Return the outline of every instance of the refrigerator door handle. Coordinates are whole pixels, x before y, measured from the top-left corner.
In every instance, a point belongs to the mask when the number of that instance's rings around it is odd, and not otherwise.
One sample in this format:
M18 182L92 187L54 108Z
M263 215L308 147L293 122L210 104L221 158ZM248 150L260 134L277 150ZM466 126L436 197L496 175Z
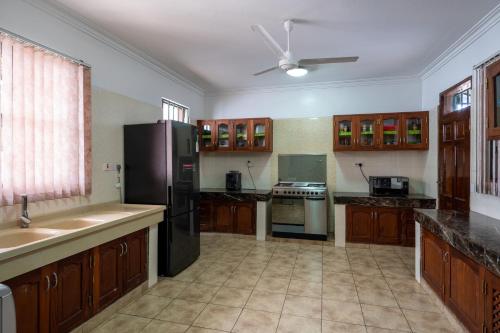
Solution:
M167 202L167 212L170 216L171 215L172 203L172 186L168 186L167 189L167 197L168 195Z
M188 155L191 154L191 140L189 139L187 139L187 146L188 150L187 148Z

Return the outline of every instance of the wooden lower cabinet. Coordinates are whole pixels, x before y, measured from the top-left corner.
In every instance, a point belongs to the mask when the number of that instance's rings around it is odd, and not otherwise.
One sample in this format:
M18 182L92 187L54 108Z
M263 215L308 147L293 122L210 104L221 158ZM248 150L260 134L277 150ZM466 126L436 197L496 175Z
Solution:
M477 332L500 333L500 277L491 272L484 266L477 263L456 249L427 230L423 228L421 245L422 275L425 280L438 295L444 303L471 332Z
M402 210L398 208L386 207L374 207L354 205L347 205L346 210L346 239L348 242L361 243L370 243L400 245L415 245L410 241L407 242L407 238L403 234L403 230L407 231L405 227L406 220L402 218Z
M256 234L256 203L252 201L210 200L201 200L200 217L200 230L207 232L213 231L223 233L232 233L252 235Z
M82 252L3 282L12 289L16 310L17 333L24 333L69 332L127 292L147 279L147 244L146 240L147 230L145 229L89 250Z

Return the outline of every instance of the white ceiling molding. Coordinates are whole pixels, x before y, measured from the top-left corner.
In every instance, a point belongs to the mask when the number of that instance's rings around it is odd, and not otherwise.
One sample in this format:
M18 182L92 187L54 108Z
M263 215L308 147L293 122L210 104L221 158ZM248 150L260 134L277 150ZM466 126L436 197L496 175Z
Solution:
M485 16L440 55L422 70L419 75L422 79L426 79L445 65L478 39L487 32L500 21L500 4L499 4Z
M205 97L212 97L225 95L242 94L267 93L285 92L290 91L305 90L324 89L350 87L386 85L398 85L407 83L413 81L419 81L420 77L416 75L412 76L403 76L354 80L336 81L323 82L288 85L284 85L261 87L244 88L227 90L206 92Z
M75 15L42 0L23 0L23 1L44 12L64 22L119 52L127 56L133 60L143 65L168 79L173 81L193 91L202 97L205 93L203 89L153 58L149 56L140 50L128 44L122 40L112 35L107 32L101 31L91 27L91 23L83 17Z

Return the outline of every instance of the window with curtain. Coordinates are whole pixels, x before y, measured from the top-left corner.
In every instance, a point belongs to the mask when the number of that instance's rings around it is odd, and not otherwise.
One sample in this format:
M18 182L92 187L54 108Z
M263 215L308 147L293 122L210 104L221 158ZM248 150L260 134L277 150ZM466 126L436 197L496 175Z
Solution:
M500 196L500 140L489 138L489 131L488 110L487 106L488 102L488 97L486 85L487 79L488 68L500 60L500 52L497 55L474 68L473 77L473 102L472 107L476 117L476 166L477 170L476 175L476 192L479 193Z
M189 112L189 108L170 100L166 99L162 99L162 103L163 117L164 120L173 120L186 123L190 123Z
M20 203L21 195L27 194L30 201L37 201L87 195L91 192L90 99L90 68L32 43L4 33L0 33L0 112L1 116L0 137L0 206Z

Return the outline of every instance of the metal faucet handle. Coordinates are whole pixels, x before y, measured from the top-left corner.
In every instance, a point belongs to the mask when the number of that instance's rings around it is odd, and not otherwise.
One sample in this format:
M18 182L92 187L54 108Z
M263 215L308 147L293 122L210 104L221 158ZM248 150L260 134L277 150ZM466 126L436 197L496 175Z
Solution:
M22 201L22 210L20 220L20 224L21 228L28 228L31 222L28 211L28 197L26 194L22 194L24 195L21 195Z

